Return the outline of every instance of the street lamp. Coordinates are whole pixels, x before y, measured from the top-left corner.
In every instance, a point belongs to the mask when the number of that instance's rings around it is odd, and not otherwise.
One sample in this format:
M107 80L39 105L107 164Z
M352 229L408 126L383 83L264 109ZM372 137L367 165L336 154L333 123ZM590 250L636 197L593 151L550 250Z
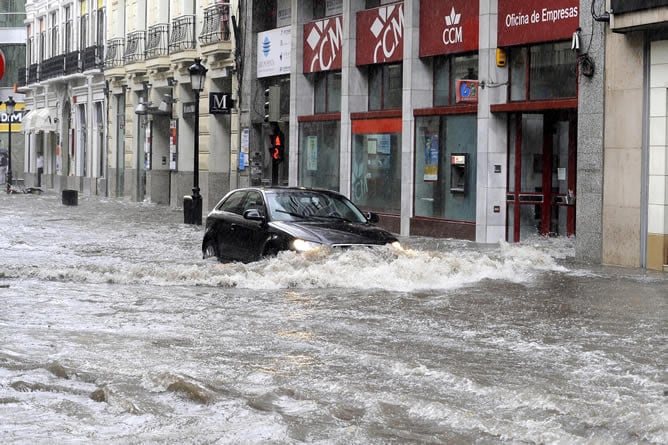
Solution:
M200 194L199 181L199 110L200 94L204 87L207 69L201 63L201 58L196 58L193 65L190 66L188 70L190 75L191 87L195 95L195 114L194 137L194 155L193 160L194 166L193 168L194 180L192 192L189 203L188 197L184 198L184 223L191 224L202 225L202 198Z
M11 164L12 156L12 143L11 139L12 133L12 117L14 113L16 103L10 95L8 99L6 102L6 112L8 116L8 150L7 183L7 190L8 194L11 190L12 178L12 162Z

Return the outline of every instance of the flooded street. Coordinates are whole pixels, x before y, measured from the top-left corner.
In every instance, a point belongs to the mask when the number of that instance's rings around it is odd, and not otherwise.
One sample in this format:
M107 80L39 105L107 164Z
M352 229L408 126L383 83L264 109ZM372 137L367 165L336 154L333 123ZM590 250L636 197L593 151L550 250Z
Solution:
M79 196L79 206L65 207L54 192L41 195L0 195L0 443L319 443L323 444L452 443L668 443L668 275L623 269L586 266L572 262L573 246L568 239L543 239L519 245L482 245L456 240L403 239L406 251L376 250L321 252L306 257L286 252L273 259L251 264L221 264L201 256L202 227L184 225L182 212L150 204Z

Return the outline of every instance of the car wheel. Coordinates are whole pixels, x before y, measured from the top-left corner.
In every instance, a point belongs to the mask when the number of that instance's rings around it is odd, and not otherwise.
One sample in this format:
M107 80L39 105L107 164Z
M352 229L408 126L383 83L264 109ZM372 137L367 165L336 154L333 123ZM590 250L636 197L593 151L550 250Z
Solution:
M269 245L265 247L262 257L266 258L269 257L275 257L278 253L279 249L275 246L273 245Z
M208 258L215 257L220 260L217 249L216 243L212 239L208 239L205 243L203 249L203 257L204 259Z

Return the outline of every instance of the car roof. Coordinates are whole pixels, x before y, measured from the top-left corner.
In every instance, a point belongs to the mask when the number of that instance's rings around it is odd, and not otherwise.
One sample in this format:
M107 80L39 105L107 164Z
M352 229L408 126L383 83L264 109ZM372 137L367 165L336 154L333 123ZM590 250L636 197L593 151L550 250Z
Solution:
M261 186L257 187L245 187L233 190L230 192L241 191L247 191L254 190L266 193L278 193L294 191L309 191L319 193L339 196L343 196L342 194L336 191L327 189L296 186L272 186L268 187Z

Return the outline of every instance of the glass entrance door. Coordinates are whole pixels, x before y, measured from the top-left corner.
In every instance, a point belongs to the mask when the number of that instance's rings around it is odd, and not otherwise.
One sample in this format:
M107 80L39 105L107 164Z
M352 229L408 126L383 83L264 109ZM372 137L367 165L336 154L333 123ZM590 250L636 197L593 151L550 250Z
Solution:
M575 234L576 151L576 111L559 111L536 113L517 113L510 117L508 185L507 202L507 240L517 242L537 235L548 236L571 236Z

